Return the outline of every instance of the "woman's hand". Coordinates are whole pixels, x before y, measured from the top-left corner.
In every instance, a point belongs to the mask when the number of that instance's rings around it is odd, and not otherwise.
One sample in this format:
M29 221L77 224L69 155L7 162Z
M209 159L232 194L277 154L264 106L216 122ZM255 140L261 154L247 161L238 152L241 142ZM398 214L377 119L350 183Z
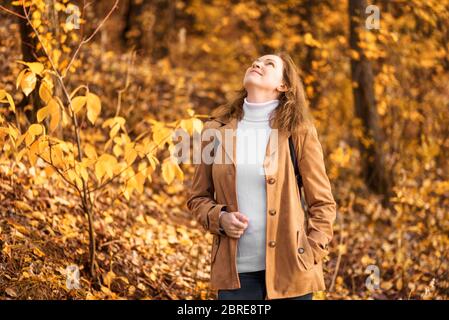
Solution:
M239 212L224 212L220 218L220 225L228 236L234 238L239 238L244 232L248 225L249 220L246 216Z

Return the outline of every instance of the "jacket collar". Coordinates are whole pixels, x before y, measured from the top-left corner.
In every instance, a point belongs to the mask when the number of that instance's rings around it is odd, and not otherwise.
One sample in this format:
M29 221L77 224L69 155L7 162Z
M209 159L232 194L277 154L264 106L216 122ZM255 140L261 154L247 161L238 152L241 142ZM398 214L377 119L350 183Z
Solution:
M236 166L236 131L238 123L238 119L235 117L228 119L224 119L214 118L212 119L224 124L217 129L220 133L220 145L222 149L227 156L228 159L222 159L227 163L231 162L234 167ZM287 141L289 135L280 130L271 130L269 139L267 144L264 162L264 167L268 168L273 159L278 156L277 152L279 148L279 146ZM225 134L226 130L231 130L230 132L228 131L227 142L226 139L226 135ZM229 145L230 142L233 145Z

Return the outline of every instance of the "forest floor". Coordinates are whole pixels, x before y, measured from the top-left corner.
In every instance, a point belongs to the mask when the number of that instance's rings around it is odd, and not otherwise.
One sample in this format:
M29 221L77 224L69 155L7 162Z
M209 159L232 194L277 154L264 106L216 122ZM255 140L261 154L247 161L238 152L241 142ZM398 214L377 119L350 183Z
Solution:
M208 299L212 293L207 290L208 272L208 254L211 237L201 231L187 213L175 208L184 200L175 195L183 184L166 188L170 194L161 191L154 195L148 187L140 197L134 194L128 203L106 196L97 199L95 221L97 257L97 275L93 280L88 274L89 241L87 220L79 207L79 198L72 191L57 183L57 179L35 175L34 171L28 172L24 167L16 166L12 175L4 163L0 168L0 271L0 298L27 299ZM80 279L78 290L66 282L75 278L73 268L79 268Z
M216 291L209 290L210 254L211 235L203 231L185 209L185 188L181 181L170 186L158 185L157 181L141 195L134 194L128 202L106 194L96 200L95 222L97 258L97 275L93 278L88 275L89 242L87 221L79 207L79 197L52 176L38 175L20 164L1 163L0 171L0 299L216 299ZM374 200L366 200L362 206L353 197L348 206L339 208L340 217L336 223L335 232L330 258L325 265L325 278L329 292L316 292L314 299L397 299L448 298L447 284L444 280L448 267L437 263L434 271L402 270L392 241L379 239L376 234L394 235L395 226L387 220L388 212L380 211ZM372 291L366 290L367 270L368 265L378 265L382 272L382 281L379 289ZM353 217L361 210L373 213L358 222ZM75 268L79 269L79 287L73 287L74 272ZM401 257L405 261L414 257Z

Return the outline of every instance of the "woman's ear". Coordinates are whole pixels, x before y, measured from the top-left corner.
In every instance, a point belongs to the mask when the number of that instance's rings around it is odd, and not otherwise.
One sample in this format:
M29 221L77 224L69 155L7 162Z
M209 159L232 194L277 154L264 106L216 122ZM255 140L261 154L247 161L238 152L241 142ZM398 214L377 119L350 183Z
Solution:
M286 92L288 89L286 84L284 83L283 83L279 86L278 86L277 90L281 92Z

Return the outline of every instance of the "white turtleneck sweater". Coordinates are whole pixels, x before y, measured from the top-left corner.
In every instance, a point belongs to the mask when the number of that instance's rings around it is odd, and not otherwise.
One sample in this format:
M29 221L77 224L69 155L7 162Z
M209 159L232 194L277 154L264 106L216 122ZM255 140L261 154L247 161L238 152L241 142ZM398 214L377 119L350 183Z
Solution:
M271 130L269 123L270 113L279 105L279 100L272 100L261 103L250 103L245 97L243 105L244 116L242 120L238 122L236 141L236 183L238 206L239 211L249 218L249 223L247 228L238 241L237 260L238 272L249 272L263 270L265 269L266 245L266 196L265 173L263 166L267 145Z

